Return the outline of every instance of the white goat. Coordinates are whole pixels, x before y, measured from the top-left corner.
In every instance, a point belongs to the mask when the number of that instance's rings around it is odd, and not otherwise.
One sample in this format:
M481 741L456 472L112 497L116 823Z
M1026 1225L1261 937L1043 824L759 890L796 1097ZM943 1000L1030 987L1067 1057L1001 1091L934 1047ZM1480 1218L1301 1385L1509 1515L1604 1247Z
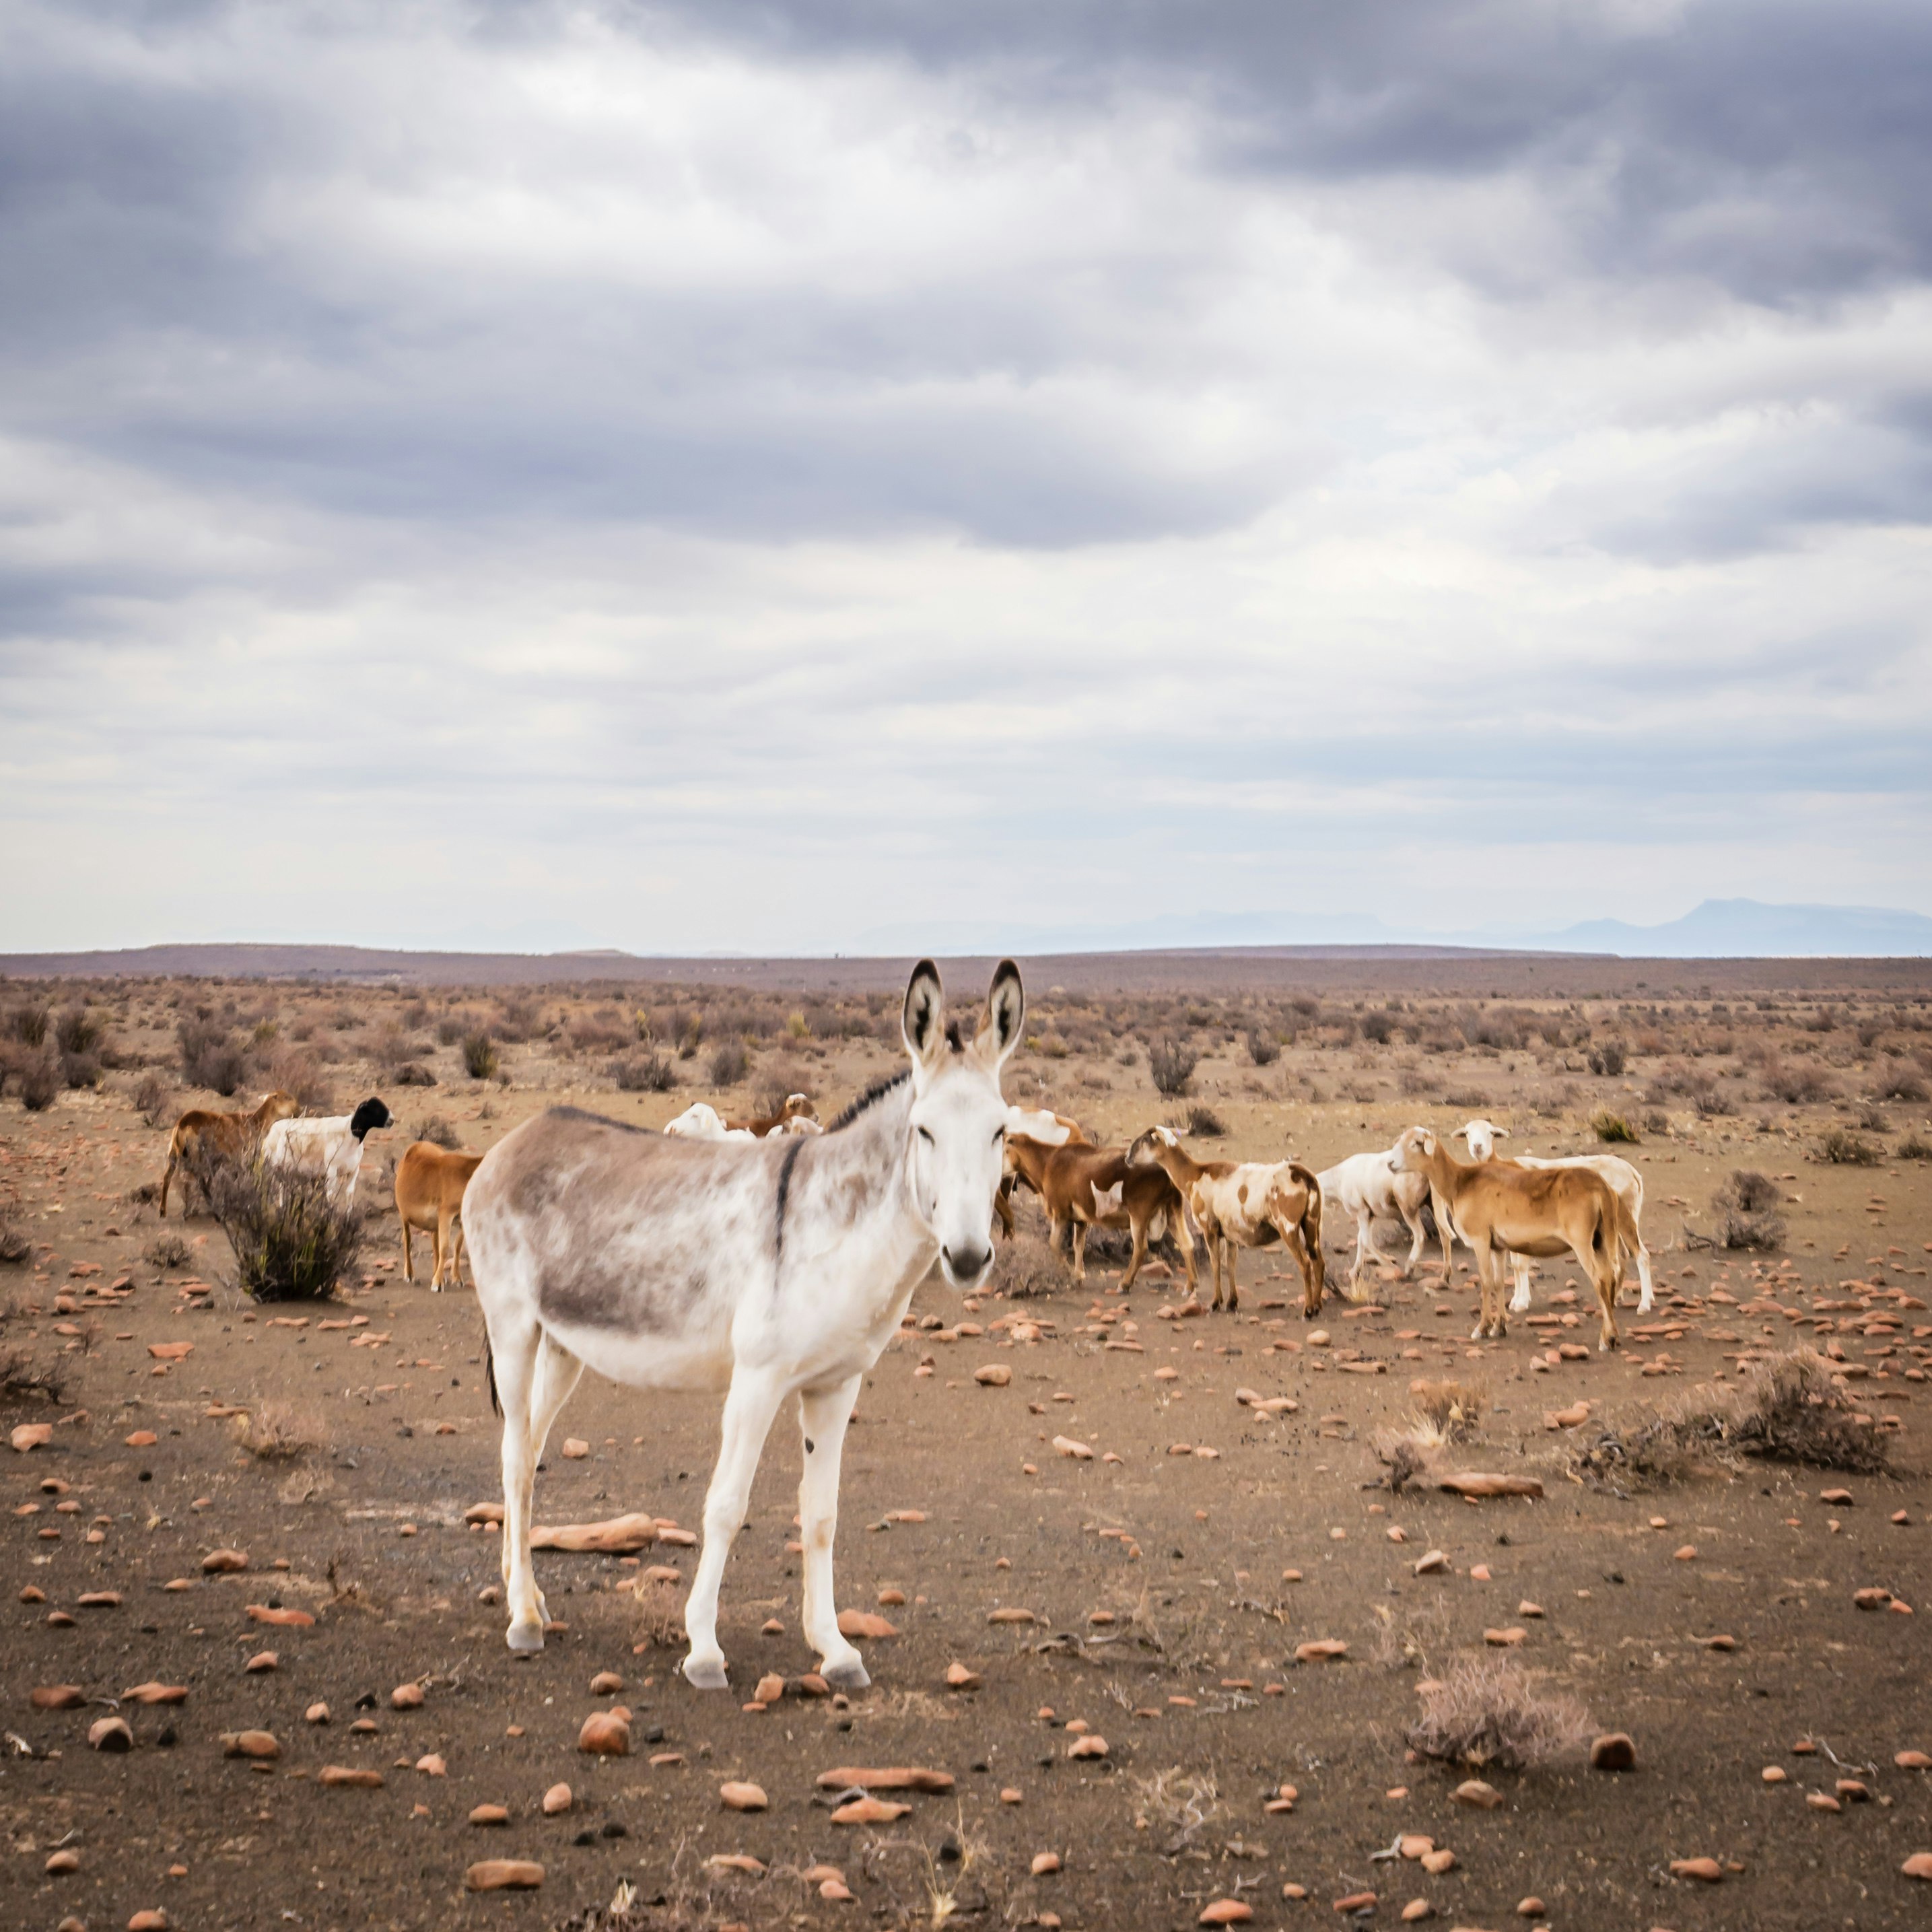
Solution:
M1640 1280L1640 1314L1649 1312L1653 1304L1653 1285L1649 1252L1641 1240L1640 1227L1644 1192L1642 1174L1631 1162L1613 1154L1601 1154L1543 1159L1525 1154L1510 1156L1517 1165L1530 1168L1585 1168L1598 1174L1622 1200L1640 1234L1635 1257ZM1495 1141L1508 1137L1508 1130L1479 1117L1456 1130L1455 1137L1466 1140L1472 1159L1481 1162L1495 1157ZM1511 1257L1515 1280L1510 1311L1521 1313L1530 1306L1532 1263L1527 1256L1516 1255Z
M1411 1250L1400 1270L1402 1279L1409 1278L1422 1252L1426 1236L1421 1211L1430 1192L1426 1175L1395 1170L1393 1149L1353 1154L1319 1174L1318 1178L1325 1204L1353 1217L1357 1234L1356 1250L1350 1275L1351 1288L1358 1282L1365 1258L1372 1255L1380 1259L1375 1245L1373 1222L1400 1219L1412 1235ZM1442 1236L1445 1271L1448 1265L1450 1238L1446 1231Z
M322 1176L330 1202L345 1205L352 1197L367 1134L394 1125L393 1117L381 1099L372 1096L362 1102L351 1116L278 1120L268 1130L262 1144L265 1165L289 1172Z
M728 1129L722 1117L709 1104L698 1102L664 1126L664 1135L713 1142L748 1142L758 1137L747 1129Z

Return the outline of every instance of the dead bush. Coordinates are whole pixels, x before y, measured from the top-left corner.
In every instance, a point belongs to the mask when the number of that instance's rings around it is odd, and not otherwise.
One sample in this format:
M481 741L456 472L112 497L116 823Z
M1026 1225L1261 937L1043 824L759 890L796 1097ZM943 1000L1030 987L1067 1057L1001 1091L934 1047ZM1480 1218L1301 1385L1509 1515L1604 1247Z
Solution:
M445 1117L437 1114L429 1117L417 1130L416 1138L448 1150L460 1150L462 1144L460 1137L452 1124Z
M1712 1208L1718 1216L1718 1245L1730 1250L1772 1250L1783 1246L1786 1231L1785 1220L1774 1210L1783 1203L1779 1185L1759 1171L1736 1169L1712 1196Z
M1927 1082L1912 1062L1899 1060L1891 1062L1880 1073L1873 1088L1871 1097L1875 1100L1917 1104L1925 1102L1928 1097Z
M1490 1399L1486 1389L1452 1381L1426 1382L1414 1393L1415 1406L1421 1416L1440 1432L1444 1440L1465 1440L1477 1433L1489 1408Z
M132 1096L132 1105L146 1126L156 1130L170 1121L176 1111L172 1094L168 1085L158 1073L149 1071L139 1082Z
M24 1056L15 1066L23 1108L30 1112L42 1112L51 1108L62 1088L62 1081L58 1064L52 1053L44 1048L40 1052Z
M160 1270L178 1269L188 1266L192 1253L186 1239L177 1234L168 1233L160 1235L145 1248L142 1256L150 1265Z
M712 1053L708 1066L712 1085L720 1089L737 1086L747 1078L750 1064L748 1053L742 1041L734 1040L722 1042Z
M439 1084L436 1075L429 1067L420 1061L407 1060L396 1069L393 1077L396 1084L401 1087L434 1088Z
M1836 1083L1818 1066L1808 1064L1788 1065L1774 1060L1767 1063L1764 1070L1764 1086L1768 1096L1789 1105L1811 1104L1830 1096L1837 1091Z
M290 1093L309 1114L326 1114L332 1110L333 1090L322 1070L322 1063L315 1052L301 1046L285 1046L273 1054L267 1064L266 1078L272 1089Z
M1898 1159L1922 1162L1932 1160L1932 1145L1914 1131L1900 1141L1895 1151Z
M462 1056L465 1070L471 1078L480 1081L495 1077L501 1064L497 1050L488 1032L479 1030L466 1036L462 1042Z
M680 1583L661 1577L642 1577L634 1589L638 1606L637 1640L660 1649L684 1649L688 1642Z
M1279 1042L1270 1034L1258 1028L1249 1030L1246 1037L1246 1049L1253 1065L1264 1067L1274 1064L1280 1059L1281 1050Z
M247 1057L226 1027L214 1019L198 1016L182 1020L177 1026L177 1046L183 1077L190 1087L211 1090L224 1097L232 1096L246 1078Z
M672 1091L679 1084L675 1061L668 1054L646 1049L619 1057L610 1063L608 1074L620 1091L661 1093Z
M0 1220L0 1264L11 1265L24 1264L31 1253L31 1244L27 1237L8 1220Z
M1627 1067L1627 1049L1622 1042L1612 1040L1592 1048L1586 1058L1592 1072L1600 1077L1621 1077Z
M990 1286L1010 1299L1027 1298L1049 1294L1070 1280L1066 1267L1045 1239L1030 1228L1016 1225L1013 1235L1000 1244Z
M1828 1164L1868 1167L1878 1165L1882 1156L1882 1150L1848 1130L1834 1127L1822 1135L1818 1147L1820 1156Z
M1184 1130L1190 1135L1204 1138L1217 1138L1225 1136L1228 1131L1225 1121L1209 1107L1204 1105L1197 1105L1188 1111Z
M37 1048L45 1044L52 1020L50 1011L45 1005L29 1004L15 1009L9 1018L7 1030L13 1039L27 1046Z
M1640 1136L1624 1117L1607 1110L1600 1110L1592 1116L1589 1124L1598 1140L1609 1144L1638 1144Z
M1423 1757L1477 1769L1492 1767L1517 1772L1542 1765L1582 1748L1594 1729L1587 1709L1572 1696L1540 1692L1528 1672L1513 1658L1466 1654L1453 1661L1442 1678L1418 1687L1424 1705L1422 1716L1406 1733L1408 1746Z
M341 1204L331 1200L325 1178L320 1175L267 1168L258 1161L244 1163L204 1159L193 1163L194 1175L234 1252L237 1286L256 1301L312 1300L327 1297L357 1264L367 1233L364 1212L353 1201Z
M233 1437L238 1445L256 1460L272 1462L294 1460L326 1445L326 1426L313 1414L299 1412L286 1402L271 1400L259 1402L234 1419Z
M1173 1098L1185 1096L1199 1058L1198 1053L1185 1040L1174 1035L1150 1040L1147 1046L1150 1076L1158 1093Z
M757 1090L754 1102L759 1118L770 1118L779 1114L789 1096L800 1093L815 1101L818 1094L812 1078L799 1061L789 1058L768 1070Z
M65 1399L66 1382L64 1366L58 1356L38 1361L29 1344L0 1346L0 1396L13 1400L39 1400L58 1405Z
M1736 1466L1745 1456L1856 1473L1878 1473L1890 1467L1889 1447L1831 1379L1830 1365L1811 1350L1799 1348L1751 1367L1742 1386L1735 1390L1701 1395L1659 1413L1632 1430L1604 1432L1574 1459L1576 1469L1603 1478L1627 1478L1658 1484L1681 1480L1702 1462Z

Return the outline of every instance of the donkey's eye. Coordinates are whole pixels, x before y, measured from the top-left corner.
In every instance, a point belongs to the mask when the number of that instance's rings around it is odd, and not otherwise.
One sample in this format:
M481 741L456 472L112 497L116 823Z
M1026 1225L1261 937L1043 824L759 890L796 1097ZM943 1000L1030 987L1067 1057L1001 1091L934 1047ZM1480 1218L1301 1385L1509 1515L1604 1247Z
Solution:
M1002 1126L995 1129L992 1138L994 1144L998 1144L1003 1143L1006 1137L1006 1129Z
M922 1125L917 1130L920 1138L929 1145L935 1144L934 1137L928 1130Z

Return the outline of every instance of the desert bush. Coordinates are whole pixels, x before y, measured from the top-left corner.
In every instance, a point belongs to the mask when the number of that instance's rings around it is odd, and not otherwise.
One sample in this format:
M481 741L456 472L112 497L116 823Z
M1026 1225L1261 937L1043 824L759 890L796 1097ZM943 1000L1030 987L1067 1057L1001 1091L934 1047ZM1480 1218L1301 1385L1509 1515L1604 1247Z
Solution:
M568 1039L573 1050L584 1053L607 1052L640 1040L649 1046L648 1034L640 1035L634 1022L627 1022L614 1012L602 1011L573 1020L568 1028Z
M326 1297L356 1266L365 1238L365 1218L356 1204L332 1202L324 1177L243 1162L203 1160L194 1163L195 1176L234 1252L238 1286L256 1300L313 1300Z
M494 1032L507 1042L520 1043L527 1041L540 1029L541 1016L537 1001L525 997L504 1000L499 1004Z
M62 1084L68 1089L91 1089L100 1087L103 1077L103 1062L99 1056L92 1053L60 1053L57 1064Z
M188 1264L192 1252L186 1240L177 1233L163 1234L147 1245L142 1256L152 1267L164 1270L184 1268Z
M208 1090L225 1097L233 1095L242 1083L247 1072L245 1056L226 1027L214 1019L196 1017L181 1020L177 1027L177 1045L183 1077L190 1086Z
M1713 1197L1713 1206L1721 1210L1732 1210L1750 1214L1766 1212L1783 1204L1780 1185L1763 1173L1754 1170L1735 1169Z
M52 1020L50 1010L44 1005L29 1004L16 1008L9 1017L7 1030L10 1037L28 1047L38 1048L45 1044Z
M1912 1063L1901 1060L1893 1062L1882 1071L1871 1091L1874 1100L1919 1104L1928 1100L1928 1090L1926 1082Z
M708 1066L711 1084L721 1089L740 1084L748 1077L750 1064L748 1052L741 1040L729 1040L721 1043L712 1053Z
M462 1144L460 1137L452 1123L445 1117L436 1114L427 1118L418 1130L416 1138L448 1150L460 1150Z
M1776 1210L1783 1203L1779 1184L1757 1171L1736 1169L1713 1195L1712 1205L1718 1218L1717 1244L1732 1250L1774 1250L1783 1246L1787 1230L1785 1219Z
M1622 1041L1612 1040L1592 1047L1586 1058L1592 1072L1600 1077L1616 1077L1622 1076L1627 1067L1627 1048Z
M1932 1160L1932 1145L1915 1132L1907 1135L1897 1146L1896 1154L1899 1159L1916 1161Z
M66 1393L65 1366L58 1355L44 1361L36 1359L30 1345L15 1344L0 1346L0 1394L11 1399L38 1399L58 1405L64 1401Z
M1764 1072L1765 1089L1769 1096L1789 1105L1811 1104L1830 1096L1837 1091L1836 1083L1820 1068L1805 1063L1792 1065L1768 1062Z
M1890 1123L1882 1110L1876 1105L1868 1102L1856 1108L1854 1117L1858 1126L1869 1132L1883 1133L1890 1132Z
M428 1066L418 1061L410 1060L404 1062L394 1070L393 1078L399 1087L427 1088L439 1084L436 1075Z
M462 1041L462 1056L465 1070L472 1079L485 1080L495 1077L501 1064L496 1048L488 1031L478 1030L466 1035Z
M679 1584L662 1577L644 1577L634 1586L638 1608L633 1625L639 1648L647 1646L662 1649L680 1650L688 1643Z
M1878 1165L1882 1150L1846 1130L1834 1127L1822 1136L1818 1148L1822 1158L1829 1164L1865 1167Z
M1644 1131L1654 1136L1667 1136L1670 1129L1667 1114L1660 1109L1652 1108L1646 1114L1642 1124Z
M1226 1123L1211 1108L1204 1105L1198 1104L1189 1110L1185 1123L1185 1130L1188 1134L1204 1138L1217 1138L1225 1136L1228 1130Z
M1045 1239L1028 1228L1016 1226L1013 1236L998 1244L998 1256L989 1286L1011 1300L1048 1294L1070 1280L1065 1266ZM1094 1258L1094 1248L1090 1239L1089 1257Z
M1445 1441L1462 1439L1476 1433L1490 1406L1490 1396L1485 1389L1455 1382L1425 1382L1414 1391L1418 1412Z
M40 1052L22 1057L15 1066L22 1106L29 1112L44 1112L52 1106L63 1084L58 1063L52 1053L44 1048Z
M1606 1110L1600 1110L1592 1116L1589 1124L1598 1141L1609 1144L1638 1144L1640 1135L1624 1116Z
M1709 1118L1727 1115L1736 1111L1716 1082L1708 1078L1694 1077L1687 1084L1686 1091L1696 1112L1702 1118Z
M1574 1458L1576 1469L1604 1479L1664 1484L1681 1480L1704 1460L1736 1465L1744 1456L1858 1473L1878 1473L1889 1468L1889 1447L1831 1379L1830 1365L1811 1350L1800 1348L1753 1366L1742 1387L1730 1392L1705 1393L1650 1418L1632 1431L1604 1431Z
M1266 1066L1274 1064L1280 1058L1281 1046L1271 1035L1258 1028L1249 1029L1246 1036L1246 1046L1252 1064L1258 1066Z
M286 1402L269 1399L251 1406L244 1414L234 1418L233 1436L237 1444L250 1456L263 1461L292 1461L324 1445L327 1425L312 1414L299 1412Z
M1359 1024L1362 1037L1376 1045L1387 1044L1396 1029L1396 1023L1394 1018L1385 1012L1374 1012L1366 1015Z
M1417 1097L1432 1096L1439 1092L1442 1083L1439 1078L1425 1067L1418 1066L1402 1068L1397 1076L1398 1090L1406 1096Z
M314 1052L302 1046L284 1046L274 1052L268 1061L266 1076L272 1089L290 1093L308 1113L321 1114L332 1111L333 1091L322 1071L322 1064Z
M1441 1679L1418 1686L1423 1701L1423 1715L1406 1733L1408 1745L1421 1757L1478 1768L1494 1766L1513 1772L1534 1767L1581 1748L1593 1730L1588 1710L1574 1697L1541 1693L1526 1669L1513 1658L1466 1654L1453 1661Z
M794 1094L801 1094L815 1101L818 1090L802 1065L796 1060L788 1060L767 1070L756 1091L754 1101L755 1113L761 1118L779 1114L787 1100Z
M669 1054L645 1049L617 1058L609 1064L608 1074L620 1091L664 1093L674 1090L679 1083L675 1061Z
M452 1013L442 1016L436 1023L436 1034L439 1043L444 1047L454 1046L462 1039L466 1030L466 1021L460 1016Z
M139 1082L132 1096L132 1104L145 1124L152 1130L157 1130L166 1123L174 1112L173 1096L166 1082L156 1072L148 1072Z
M56 1046L63 1054L82 1055L97 1052L103 1043L105 1028L98 1018L85 1009L76 1007L61 1014L55 1025Z
M1147 1046L1150 1075L1157 1092L1174 1098L1186 1094L1193 1071L1198 1063L1198 1054L1185 1040L1174 1035L1150 1040Z

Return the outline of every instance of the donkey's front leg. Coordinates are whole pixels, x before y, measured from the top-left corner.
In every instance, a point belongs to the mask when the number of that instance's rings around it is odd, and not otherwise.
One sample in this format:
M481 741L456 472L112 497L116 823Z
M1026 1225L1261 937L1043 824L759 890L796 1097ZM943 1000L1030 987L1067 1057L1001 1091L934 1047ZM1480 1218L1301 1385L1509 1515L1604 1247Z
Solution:
M803 1630L808 1642L820 1658L822 1673L830 1684L842 1691L864 1688L870 1681L860 1653L838 1630L833 1583L833 1560L843 1442L860 1390L862 1377L856 1375L829 1388L800 1392L800 1416L805 1454L800 1494L803 1556Z
M724 1659L716 1636L716 1610L722 1574L733 1540L745 1521L752 1482L768 1431L784 1389L775 1376L740 1367L735 1371L724 1407L720 1453L705 1502L703 1547L687 1605L686 1624L691 1648L682 1667L688 1682L698 1689L724 1689L728 1683Z

